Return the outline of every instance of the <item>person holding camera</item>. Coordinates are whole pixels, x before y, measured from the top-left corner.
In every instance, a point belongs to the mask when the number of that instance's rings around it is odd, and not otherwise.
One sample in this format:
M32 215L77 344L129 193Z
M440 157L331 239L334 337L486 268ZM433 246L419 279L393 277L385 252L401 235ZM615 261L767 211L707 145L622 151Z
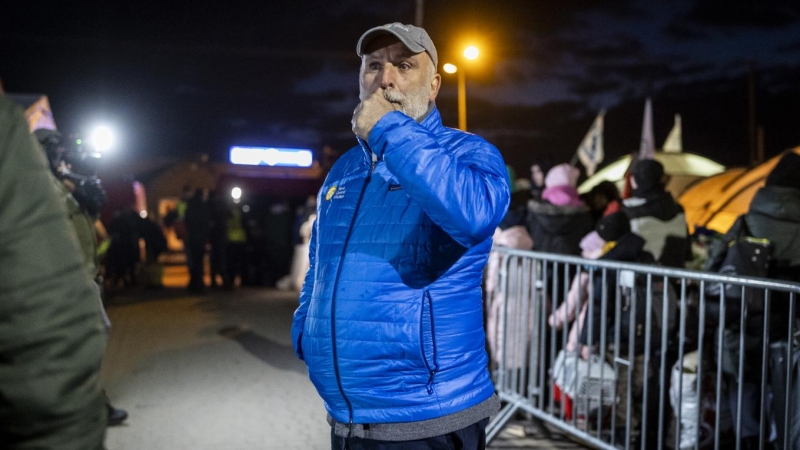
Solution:
M99 217L101 209L108 198L96 174L96 159L100 155L93 155L76 145L69 145L61 134L55 130L39 129L34 131L34 135L44 150L52 173L60 182L58 186L62 194L68 217L80 245L84 268L92 279L100 301L99 306L106 332L110 330L111 325L102 302L102 278L99 273L99 266L95 225ZM125 410L114 407L103 389L103 393L107 414L107 422L109 426L119 425L127 419L128 414Z
M11 450L38 448L57 448L63 450L102 450L107 418L99 383L99 372L106 341L100 317L98 291L85 270L80 248L69 221L63 202L44 155L34 140L20 108L0 93L0 294L0 370L0 448Z

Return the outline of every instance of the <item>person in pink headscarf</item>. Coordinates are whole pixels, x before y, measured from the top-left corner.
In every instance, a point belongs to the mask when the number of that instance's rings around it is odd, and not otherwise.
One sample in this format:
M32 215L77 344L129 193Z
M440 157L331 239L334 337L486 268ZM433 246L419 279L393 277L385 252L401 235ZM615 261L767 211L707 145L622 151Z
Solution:
M577 256L581 255L580 240L594 229L594 221L589 208L581 199L577 190L577 183L580 173L578 169L568 164L560 164L549 170L545 178L545 186L541 200L530 200L528 206L527 227L534 243L534 250L539 251Z

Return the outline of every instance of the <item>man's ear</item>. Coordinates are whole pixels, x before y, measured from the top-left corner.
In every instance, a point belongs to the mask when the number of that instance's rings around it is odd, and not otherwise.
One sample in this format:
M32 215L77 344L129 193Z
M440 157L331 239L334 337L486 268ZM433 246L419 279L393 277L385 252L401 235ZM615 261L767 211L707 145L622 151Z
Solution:
M429 102L434 102L438 94L441 84L441 77L439 73L435 73L431 79L430 84Z

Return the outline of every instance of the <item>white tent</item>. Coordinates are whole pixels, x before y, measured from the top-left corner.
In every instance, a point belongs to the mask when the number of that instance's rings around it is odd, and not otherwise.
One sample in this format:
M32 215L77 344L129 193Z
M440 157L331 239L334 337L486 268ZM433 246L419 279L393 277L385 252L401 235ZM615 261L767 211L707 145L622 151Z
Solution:
M689 185L700 179L721 173L725 171L725 167L705 157L691 153L673 153L655 152L655 159L664 165L665 173L671 177L666 189L677 198L684 192ZM600 170L581 184L578 189L581 194L589 192L595 186L601 182L606 180L614 182L621 193L624 185L624 175L630 164L631 156L625 155Z

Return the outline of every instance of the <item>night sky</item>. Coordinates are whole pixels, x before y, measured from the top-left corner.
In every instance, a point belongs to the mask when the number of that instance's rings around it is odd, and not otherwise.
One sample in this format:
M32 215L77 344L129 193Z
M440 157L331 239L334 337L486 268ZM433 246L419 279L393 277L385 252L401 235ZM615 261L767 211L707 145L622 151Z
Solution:
M0 74L7 92L48 94L60 130L86 134L95 123L103 122L118 130L117 163L127 157L208 155L214 160L225 160L231 144L306 147L318 152L326 144L341 152L355 144L349 121L358 99L356 41L366 28L393 21L414 22L416 0L390 2L346 0L342 1L230 2L16 2L0 12ZM598 111L606 108L605 133L606 163L638 148L645 97L653 98L655 142L660 146L672 126L674 113L682 114L684 148L730 165L748 163L748 66L755 79L757 121L764 129L767 157L800 142L800 4L787 1L477 1L426 0L423 23L438 47L440 63L458 62L458 52L469 42L482 48L481 58L467 69L468 128L498 146L508 162L523 174L532 159L546 156L558 162L569 161ZM457 126L456 76L443 74L444 84L437 103L446 125Z

